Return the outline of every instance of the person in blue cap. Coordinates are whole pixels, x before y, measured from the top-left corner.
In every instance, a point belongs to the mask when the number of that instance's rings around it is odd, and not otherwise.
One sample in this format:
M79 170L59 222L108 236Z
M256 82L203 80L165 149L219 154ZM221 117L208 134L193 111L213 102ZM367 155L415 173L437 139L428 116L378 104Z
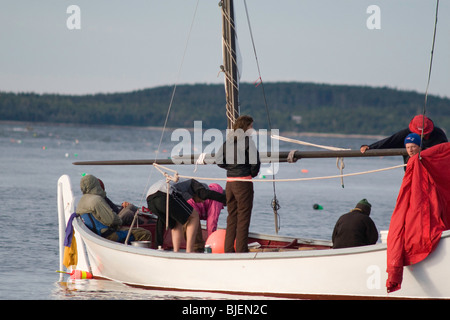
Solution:
M408 127L395 133L391 136L368 145L362 145L360 148L361 153L365 153L368 149L378 149L401 148L404 146L404 141L407 136L412 133L416 133L421 137L423 133L422 150L429 148L438 144L448 142L445 132L440 128L436 127L431 119L423 115L416 115L410 122ZM403 156L404 164L408 162L409 156Z
M405 138L404 143L409 158L408 159L417 154L421 151L421 139L419 135L415 133L411 133Z

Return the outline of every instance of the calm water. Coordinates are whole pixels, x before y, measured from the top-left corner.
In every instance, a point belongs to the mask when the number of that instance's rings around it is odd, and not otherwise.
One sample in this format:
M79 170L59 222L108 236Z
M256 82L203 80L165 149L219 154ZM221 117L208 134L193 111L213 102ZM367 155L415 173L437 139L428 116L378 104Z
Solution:
M81 197L78 184L83 173L93 174L104 181L108 195L112 200L119 203L126 200L138 205L145 205L143 199L149 184L163 177L149 166L74 166L71 162L89 160L153 159L159 143L161 131L132 128L102 128L42 125L0 124L0 191L2 202L0 217L0 299L228 299L227 295L200 294L141 290L106 281L89 281L58 283L59 275L55 272L59 265L56 187L58 178L63 174L68 174L71 178L75 196ZM322 180L302 182L277 182L276 193L280 203L281 227L279 234L284 235L330 240L336 218L352 209L361 198L367 198L372 204L372 217L379 230L388 229L390 216L394 207L403 174L403 168L385 172L344 178L344 189L339 179ZM251 225L251 231L274 234L274 219L270 204L273 197L273 184L269 182L255 182L255 202ZM303 159L294 164L281 164L276 178L317 177L339 174L335 159ZM359 172L402 164L401 157L371 158L346 159L344 173ZM354 149L372 140L332 138L305 138L305 141L325 145ZM225 171L215 166L201 166L194 173L194 165L178 168L180 174L202 177L225 177ZM178 142L170 142L170 132L166 132L158 158L169 157L171 148ZM293 149L308 150L304 147L280 142L280 149L287 151ZM227 210L222 210L219 226L225 226ZM320 204L324 210L313 210L314 203Z

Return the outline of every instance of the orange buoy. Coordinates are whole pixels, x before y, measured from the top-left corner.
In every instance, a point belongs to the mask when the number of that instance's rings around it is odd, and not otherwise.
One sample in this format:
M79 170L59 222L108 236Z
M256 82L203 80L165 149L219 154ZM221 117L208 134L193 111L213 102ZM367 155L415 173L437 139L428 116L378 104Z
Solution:
M70 277L72 279L91 279L93 278L92 274L86 271L77 270L73 270Z
M57 271L55 272L64 273L70 275L70 278L73 279L93 279L93 275L90 272L78 270L72 270L71 272Z
M205 244L210 246L211 248L211 252L214 253L224 253L224 246L226 230L224 229L219 229L212 233L211 234L207 239Z

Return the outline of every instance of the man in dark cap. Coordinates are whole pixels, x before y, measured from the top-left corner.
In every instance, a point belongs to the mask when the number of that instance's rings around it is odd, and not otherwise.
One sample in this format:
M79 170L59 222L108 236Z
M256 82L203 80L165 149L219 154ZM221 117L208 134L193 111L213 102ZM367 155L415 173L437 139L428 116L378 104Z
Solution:
M355 208L351 211L341 216L336 223L332 236L333 248L343 248L361 246L375 244L378 239L378 231L373 220L369 217L371 210L371 204L365 199L358 202Z
M415 133L423 137L421 144L422 151L428 148L441 143L448 142L447 136L441 128L435 127L433 121L427 117L422 115L416 115L410 122L408 127L395 133L391 136L371 144L372 145L361 145L360 150L363 154L366 150L373 149L403 148L405 138L411 133ZM406 164L409 157L404 155L404 163Z

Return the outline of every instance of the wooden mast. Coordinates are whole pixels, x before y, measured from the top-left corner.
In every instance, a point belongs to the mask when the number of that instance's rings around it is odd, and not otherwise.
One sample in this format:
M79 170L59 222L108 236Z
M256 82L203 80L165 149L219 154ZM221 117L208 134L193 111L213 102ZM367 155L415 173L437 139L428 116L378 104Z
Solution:
M234 7L233 0L222 0L220 4L222 8L222 17L223 21L222 25L223 39L223 65L220 67L225 74L225 85L226 105L227 127L228 129L232 129L236 118L239 116L239 78L237 65L236 44L236 37L234 17Z

